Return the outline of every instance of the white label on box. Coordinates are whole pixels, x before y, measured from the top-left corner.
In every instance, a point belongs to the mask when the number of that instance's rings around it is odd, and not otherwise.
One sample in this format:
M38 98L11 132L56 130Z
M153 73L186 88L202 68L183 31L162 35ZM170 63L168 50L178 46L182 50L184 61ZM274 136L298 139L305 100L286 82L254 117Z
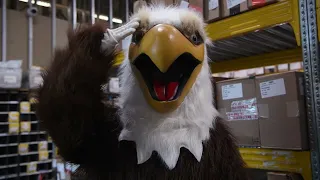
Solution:
M209 6L208 4L209 10L213 10L217 8L219 5L218 0L209 0Z
M227 118L229 120L257 120L258 118L258 112L257 107L256 98L251 98L253 99L249 99L238 101L233 101L231 104L231 112L226 112Z
M240 71L235 71L234 73L234 77L237 78L243 78L249 76L247 74L247 70L238 70Z
M300 62L293 62L295 63L290 63L290 70L297 70L302 69L302 63Z
M230 9L237 5L238 5L246 1L247 0L227 0L227 8Z
M222 99L225 100L238 98L242 98L243 96L242 83L236 83L238 84L234 84L226 85L222 86Z
M257 107L256 98L252 98L252 99L237 101L233 101L231 104L231 111L234 112L252 112L250 113L255 114L259 111L257 111Z
M10 84L14 84L17 83L17 79L16 76L11 76L7 75L5 76L4 77L4 83Z
M255 68L251 68L253 69L247 69L247 76L252 76L256 75L255 70Z
M263 98L267 98L277 96L285 95L286 93L285 85L284 80L283 78L280 79L272 80L260 83L260 87L261 97Z
M288 71L289 69L289 64L279 64L278 66L278 70L283 71Z
M228 112L226 113L228 120L257 120L258 118L258 114L253 114L249 112Z
M189 5L189 3L183 0L182 0L180 4L180 8L184 8L188 9Z
M264 73L264 68L262 67L258 68L255 68L255 74L258 75L263 75Z

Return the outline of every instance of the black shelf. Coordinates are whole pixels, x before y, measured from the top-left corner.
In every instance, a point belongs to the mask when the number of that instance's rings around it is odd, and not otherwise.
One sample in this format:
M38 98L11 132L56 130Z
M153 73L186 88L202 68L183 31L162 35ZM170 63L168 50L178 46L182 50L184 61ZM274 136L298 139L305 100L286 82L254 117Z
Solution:
M46 132L41 130L40 124L34 111L34 107L30 104L30 111L24 112L20 110L20 103L29 101L30 94L31 92L25 89L0 89L0 180L3 179L9 180L13 179L26 180L37 180L41 176L46 178L44 179L49 179L53 177L53 169L52 165L53 153L53 143L48 140L48 136ZM8 130L11 123L18 124L19 131L13 133ZM19 121L9 121L9 116L12 112L18 113ZM26 152L19 152L19 147L25 148ZM40 144L45 144L44 149L39 148ZM22 125L26 126L27 128L22 128ZM35 167L30 171L31 167Z

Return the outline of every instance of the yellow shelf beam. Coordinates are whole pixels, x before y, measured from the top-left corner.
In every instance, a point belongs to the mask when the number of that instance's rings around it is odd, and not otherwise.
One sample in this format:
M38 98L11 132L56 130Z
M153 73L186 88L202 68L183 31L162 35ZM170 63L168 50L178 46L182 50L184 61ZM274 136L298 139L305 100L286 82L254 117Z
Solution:
M310 163L310 151L295 151L277 150L257 148L240 148L240 152L244 160L249 168L262 169L275 171L279 171L299 173L303 176L304 180L312 180L312 173Z
M234 16L215 22L208 24L206 30L210 38L214 41L224 39L258 30L267 28L282 23L289 23L293 28L298 46L300 46L300 33L298 0L280 0L279 2ZM212 71L213 73L250 68L259 67L267 65L279 64L289 62L301 61L301 50L290 50L282 52L272 53L245 58L231 60L220 63L212 63ZM124 54L120 52L115 61L115 66L119 66L125 58Z
M296 48L298 49L287 50L279 52L276 52L259 55L248 57L230 60L215 63L211 63L211 69L212 73L218 73L223 72L234 71L243 69L247 69L266 66L287 63L302 61L302 53L301 48ZM125 57L123 53L121 53L116 57L115 61L114 66L119 66L122 62L124 58Z
M293 28L298 46L300 46L300 36L299 13L299 8L298 0L280 0L279 2L260 8L253 10L231 17L215 22L208 24L206 29L209 36L213 41L224 39L243 34L266 28L283 23L289 23Z
M277 52L270 53L259 55L248 57L224 61L215 63L211 63L211 69L212 73L216 73L232 71L244 69L248 69L253 68L266 66L280 64L284 63L288 63L302 61L302 53L301 48L297 48L297 49L288 50Z

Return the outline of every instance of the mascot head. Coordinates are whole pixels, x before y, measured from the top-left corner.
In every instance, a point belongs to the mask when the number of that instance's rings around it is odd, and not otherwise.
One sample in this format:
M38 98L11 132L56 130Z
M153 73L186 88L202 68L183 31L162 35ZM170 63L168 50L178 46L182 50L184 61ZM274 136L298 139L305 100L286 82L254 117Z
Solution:
M120 71L121 91L120 99L121 113L120 115L124 128L118 139L135 141L137 146L138 163L142 163L150 157L153 151L157 151L169 168L173 168L179 156L180 147L185 147L199 160L201 159L202 149L202 141L209 139L209 129L214 126L213 120L217 113L213 105L211 77L206 49L209 41L204 30L205 25L200 15L191 10L174 7L167 7L159 6L143 7L131 17L134 18L139 18L141 22L139 27L136 32L132 35L132 40L128 54L126 59L123 63Z

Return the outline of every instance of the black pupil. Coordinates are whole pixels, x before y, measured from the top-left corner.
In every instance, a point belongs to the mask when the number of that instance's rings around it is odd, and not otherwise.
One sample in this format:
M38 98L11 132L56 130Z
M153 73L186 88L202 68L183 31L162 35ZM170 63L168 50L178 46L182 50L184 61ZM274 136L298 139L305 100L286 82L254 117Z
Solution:
M142 40L143 36L143 32L136 32L133 37L133 40L132 41L136 43L138 43Z
M196 42L198 41L198 39L196 35L193 35L192 38L193 41Z

